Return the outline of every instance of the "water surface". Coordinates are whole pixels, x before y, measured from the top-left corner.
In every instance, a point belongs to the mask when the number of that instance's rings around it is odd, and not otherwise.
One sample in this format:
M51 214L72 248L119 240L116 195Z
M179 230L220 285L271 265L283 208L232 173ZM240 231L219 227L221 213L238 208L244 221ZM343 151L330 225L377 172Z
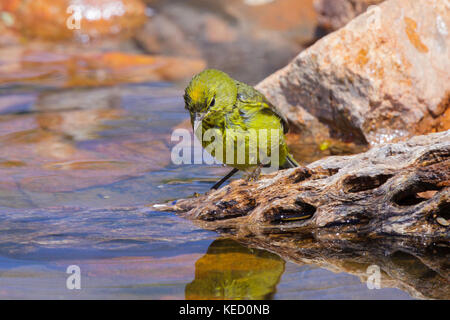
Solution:
M204 192L228 169L218 166L194 165L177 166L171 163L170 151L174 144L169 138L175 127L186 127L187 114L183 108L182 91L175 86L164 83L144 83L100 88L63 89L23 86L4 86L0 91L0 299L50 298L171 299L243 298L248 299L398 299L410 298L409 294L398 289L369 290L359 277L346 273L338 273L309 264L297 264L286 261L276 254L256 248L250 248L212 232L203 230L186 220L169 213L154 212L146 204L163 202ZM81 290L67 290L66 284L68 265L78 265L81 270Z

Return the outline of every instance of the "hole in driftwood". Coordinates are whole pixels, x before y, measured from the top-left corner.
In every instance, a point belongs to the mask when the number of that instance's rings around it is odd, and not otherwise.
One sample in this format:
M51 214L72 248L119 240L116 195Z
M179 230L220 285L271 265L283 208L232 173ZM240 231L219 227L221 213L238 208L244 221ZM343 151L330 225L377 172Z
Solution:
M401 206L409 206L418 204L424 201L428 200L433 197L435 193L441 189L435 185L427 183L419 183L421 184L411 186L404 190L397 193L393 198L394 203Z
M303 170L298 170L298 169L293 171L288 178L291 179L294 184L296 184L305 180L310 177L311 177L311 173L308 169L304 168Z
M301 200L299 200L297 199L295 203L295 204L301 208L302 212L306 214L313 215L316 211L316 207L312 205Z
M273 222L277 223L288 222L292 222L309 219L313 216L316 211L316 207L301 200L297 200L295 203L298 207L295 209L280 208Z
M384 184L392 175L390 174L381 174L374 176L350 176L345 178L343 182L343 187L345 192L349 192L353 193L358 192L374 189Z
M441 217L447 220L450 220L450 203L441 203L438 207L438 209L437 214Z

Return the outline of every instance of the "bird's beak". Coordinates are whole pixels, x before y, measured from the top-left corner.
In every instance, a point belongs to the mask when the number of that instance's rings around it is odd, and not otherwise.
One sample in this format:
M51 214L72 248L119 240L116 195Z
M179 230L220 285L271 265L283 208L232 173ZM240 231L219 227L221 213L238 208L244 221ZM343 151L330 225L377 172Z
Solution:
M204 113L196 112L194 115L194 132L196 132L199 127L200 126L201 126L202 121L206 115L207 113L208 112Z
M195 121L197 122L201 122L204 118L206 116L207 112L206 113L204 112L200 113L202 112L199 112L195 113Z

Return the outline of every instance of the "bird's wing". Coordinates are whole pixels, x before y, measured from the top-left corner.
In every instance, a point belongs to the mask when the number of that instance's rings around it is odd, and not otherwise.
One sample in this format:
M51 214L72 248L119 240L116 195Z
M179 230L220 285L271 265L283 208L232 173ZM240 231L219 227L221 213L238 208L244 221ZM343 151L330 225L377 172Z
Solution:
M270 103L264 95L254 88L244 83L236 81L238 88L238 92L237 99L241 102L247 105L247 106L252 105L265 111L268 111L277 116L282 122L283 128L284 133L287 133L289 129L288 121L281 111L275 106Z

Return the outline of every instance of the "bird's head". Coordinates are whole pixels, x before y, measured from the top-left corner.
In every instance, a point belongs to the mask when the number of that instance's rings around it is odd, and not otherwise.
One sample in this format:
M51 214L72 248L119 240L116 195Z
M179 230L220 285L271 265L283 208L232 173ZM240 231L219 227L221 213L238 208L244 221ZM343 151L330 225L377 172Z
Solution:
M198 118L203 118L208 112L215 111L225 110L235 104L237 96L237 87L234 80L225 73L221 71L213 69L207 69L194 76L185 90L184 101L185 99L185 107L190 113L192 119Z

